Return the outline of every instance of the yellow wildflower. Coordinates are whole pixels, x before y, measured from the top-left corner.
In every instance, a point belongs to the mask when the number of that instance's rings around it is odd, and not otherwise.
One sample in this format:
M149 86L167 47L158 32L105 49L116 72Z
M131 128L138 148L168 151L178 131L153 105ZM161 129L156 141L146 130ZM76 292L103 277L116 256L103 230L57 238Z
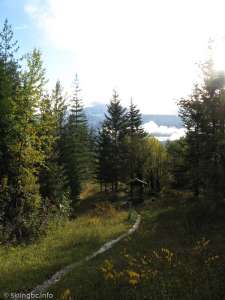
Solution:
M138 280L134 279L130 279L129 282L129 283L134 286L138 284Z

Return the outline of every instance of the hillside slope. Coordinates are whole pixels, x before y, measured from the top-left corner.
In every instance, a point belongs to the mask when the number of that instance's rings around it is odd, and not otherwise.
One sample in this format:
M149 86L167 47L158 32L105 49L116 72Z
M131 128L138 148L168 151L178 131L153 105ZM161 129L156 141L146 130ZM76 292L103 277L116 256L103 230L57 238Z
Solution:
M1 271L0 278L0 299L5 299L3 295L16 292L28 292L38 285L42 283L64 267L70 264L80 260L95 251L107 241L114 238L127 231L130 226L127 213L123 211L117 211L109 205L100 205L90 211L84 213L80 213L75 220L68 221L62 220L55 220L48 229L47 234L31 245L11 246L5 247L0 245L0 267Z
M143 124L144 124L151 121L155 122L158 126L164 126L180 128L184 126L183 125L181 119L176 115L170 115L150 114L143 114L142 116L143 120ZM85 110L86 113L88 118L89 124L94 127L97 128L104 119L104 116L107 110L106 104L96 103L92 106L86 107Z
M132 237L128 238L107 253L73 271L60 282L51 289L57 299L94 299L98 300L131 299L151 299L197 300L202 299L223 300L225 296L225 239L224 235L225 227L223 216L225 208L215 211L208 211L208 207L200 210L198 204L183 204L179 203L171 204L161 202L155 204L150 202L139 208L143 221L140 228Z

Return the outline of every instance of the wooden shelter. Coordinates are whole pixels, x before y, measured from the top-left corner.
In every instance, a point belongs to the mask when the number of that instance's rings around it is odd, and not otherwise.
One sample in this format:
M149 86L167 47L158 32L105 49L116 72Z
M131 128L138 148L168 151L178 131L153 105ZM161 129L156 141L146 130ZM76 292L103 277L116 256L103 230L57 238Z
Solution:
M135 178L131 180L129 184L130 184L130 201L135 204L143 202L144 198L144 193L146 190L148 186L147 182L138 178Z

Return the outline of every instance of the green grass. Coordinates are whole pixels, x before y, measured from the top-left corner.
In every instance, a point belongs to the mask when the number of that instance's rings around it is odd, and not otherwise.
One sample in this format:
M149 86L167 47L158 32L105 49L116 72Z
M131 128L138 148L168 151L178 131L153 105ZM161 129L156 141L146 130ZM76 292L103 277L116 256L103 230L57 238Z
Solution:
M86 262L72 270L61 280L47 291L54 293L54 299L69 300L95 300L145 299L154 300L166 299L177 300L225 300L225 218L225 204L206 203L203 199L197 202L189 201L187 195L177 194L177 197L167 195L164 199L155 199L155 202L149 201L137 208L142 217L140 228L131 236L127 237L108 251L90 261ZM90 188L83 197L81 204L77 210L77 218L73 221L64 222L61 226L52 225L47 234L37 242L31 245L5 248L0 245L0 299L4 292L27 291L41 283L63 267L82 258L98 249L100 245L127 230L134 222L137 216L134 211L126 212L119 211L108 204L102 204L107 196L100 193L94 196Z
M225 299L225 236L224 207L210 212L208 207L200 206L200 204L180 204L178 200L176 204L161 203L150 203L139 208L142 217L142 222L139 230L118 244L109 251L73 271L49 290L54 294L55 299L75 300L86 299L95 300L144 299L199 300L216 299L220 300Z
M37 242L30 245L23 246L9 247L0 246L0 300L3 296L3 293L7 292L26 291L30 290L47 279L58 270L71 263L78 261L99 248L105 242L125 232L130 225L127 221L128 217L128 213L107 208L107 210L96 209L93 213L88 213L79 217L72 221L65 221L60 224L51 226L48 231L45 237L43 237Z

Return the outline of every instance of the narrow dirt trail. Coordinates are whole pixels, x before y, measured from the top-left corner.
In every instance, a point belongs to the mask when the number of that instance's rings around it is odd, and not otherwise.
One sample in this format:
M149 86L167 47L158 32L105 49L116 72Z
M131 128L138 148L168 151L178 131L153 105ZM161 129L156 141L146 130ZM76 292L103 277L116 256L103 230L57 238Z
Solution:
M111 240L112 241L107 242L96 251L90 255L87 256L83 259L77 262L73 263L69 265L57 272L49 279L44 282L40 285L36 286L30 293L31 294L40 294L44 292L51 286L56 283L60 280L69 272L76 267L82 265L84 262L92 260L92 259L101 254L112 248L112 247L123 239L127 237L132 234L138 229L141 222L141 217L142 216L138 215L134 225L126 232L115 239Z

